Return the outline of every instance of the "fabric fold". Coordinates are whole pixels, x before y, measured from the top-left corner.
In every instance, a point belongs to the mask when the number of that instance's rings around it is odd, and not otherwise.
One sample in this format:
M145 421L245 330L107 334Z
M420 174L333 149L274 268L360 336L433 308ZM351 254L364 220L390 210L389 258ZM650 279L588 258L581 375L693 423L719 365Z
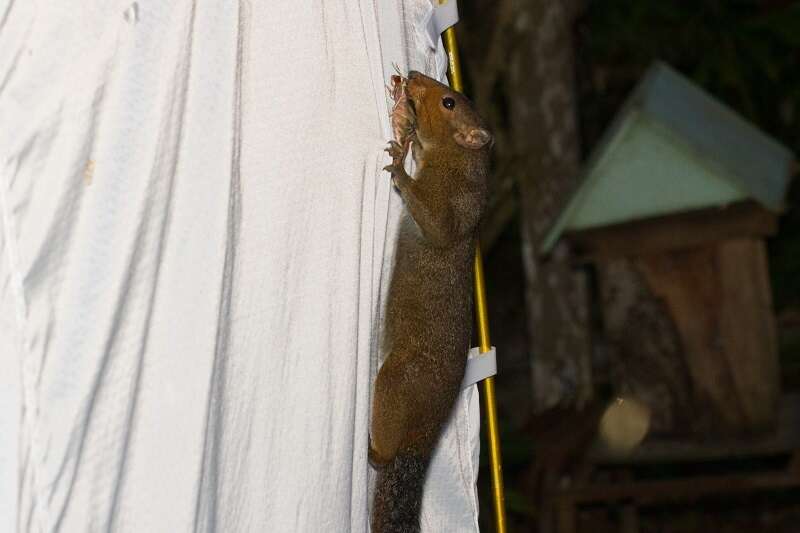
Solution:
M436 73L436 54L421 41L420 23L430 8L427 0L375 4L367 0L314 4L284 0L268 2L100 2L70 6L0 1L0 390L0 529L24 531L368 531L371 477L367 453L371 383L380 363L379 344L383 296L389 279L400 200L390 186L383 149L390 134L384 79L391 64ZM424 531L476 531L476 393L466 390L433 462L423 513Z

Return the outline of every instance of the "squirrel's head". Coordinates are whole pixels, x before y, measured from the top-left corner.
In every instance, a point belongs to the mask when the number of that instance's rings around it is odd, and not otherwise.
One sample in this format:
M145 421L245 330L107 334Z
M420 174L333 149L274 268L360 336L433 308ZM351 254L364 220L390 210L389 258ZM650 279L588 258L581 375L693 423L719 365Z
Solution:
M416 136L423 147L430 145L438 145L451 139L460 147L471 150L479 150L491 147L493 139L483 120L474 109L471 102L463 95L441 83L416 71L409 71L405 90L411 107L416 117Z

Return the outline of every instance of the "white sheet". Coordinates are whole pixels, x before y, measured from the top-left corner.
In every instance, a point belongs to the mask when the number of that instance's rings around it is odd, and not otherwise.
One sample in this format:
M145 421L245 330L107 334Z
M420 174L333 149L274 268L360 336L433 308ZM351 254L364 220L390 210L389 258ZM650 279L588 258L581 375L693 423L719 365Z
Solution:
M399 202L384 172L389 107L383 85L394 63L434 74L438 56L426 45L422 23L431 8L427 0L374 3L368 0L316 3L281 0L264 2L178 1L0 2L0 531L367 531L372 473L366 459L371 381L377 371L381 297L388 281ZM477 393L466 389L431 467L423 509L423 531L477 531Z

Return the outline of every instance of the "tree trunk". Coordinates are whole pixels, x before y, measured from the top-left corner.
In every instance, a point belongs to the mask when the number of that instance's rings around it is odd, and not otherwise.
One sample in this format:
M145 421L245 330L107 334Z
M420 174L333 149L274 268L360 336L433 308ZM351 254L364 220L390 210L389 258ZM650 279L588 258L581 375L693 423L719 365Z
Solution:
M580 161L572 33L578 2L537 0L514 3L516 46L509 58L508 79L511 137L515 152L524 158L521 191L523 255L527 282L526 292L534 392L534 409L539 411L558 404L584 404L592 395L586 278L584 273L574 269L565 248L559 247L544 261L538 254L538 245L575 187Z
M562 244L546 260L538 254L538 244L576 187L580 164L580 145L578 132L573 27L581 2L577 0L562 1L474 0L463 5L465 11L459 35L464 46L469 91L481 111L488 116L496 136L492 210L503 212L510 196L521 211L522 252L526 282L526 300L534 411L539 412L557 404L582 406L592 395L592 368L586 273L572 267L570 254ZM595 343L610 350L612 387L621 392L639 391L640 399L649 405L657 429L672 431L686 412L688 377L660 361L667 382L652 389L653 379L640 380L645 369L641 361L682 360L677 332L630 262L622 261L612 271L601 269L599 280L605 311L612 314L603 333L611 343ZM626 327L635 323L647 325L640 333L650 340L634 350L626 339ZM636 295L636 305L629 310L631 302L618 295Z
M653 295L644 278L629 259L615 259L602 262L598 267L598 284L600 288L604 325L604 335L611 348L609 356L611 364L610 382L617 393L633 396L648 406L651 414L650 425L651 431L664 434L683 432L689 433L696 428L705 427L710 423L704 412L693 413L693 390L683 355L684 348L675 325L664 302Z

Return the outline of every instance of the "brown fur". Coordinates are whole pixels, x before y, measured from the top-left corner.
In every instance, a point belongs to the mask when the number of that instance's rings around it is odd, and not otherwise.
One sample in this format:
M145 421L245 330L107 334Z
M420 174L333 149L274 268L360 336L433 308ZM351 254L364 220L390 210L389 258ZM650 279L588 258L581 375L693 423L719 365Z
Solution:
M405 88L415 118L410 142L417 169L413 179L403 169L404 146L392 141L388 150L393 157L393 164L387 167L406 205L398 236L395 266L388 297L384 349L388 355L377 377L372 412L370 460L380 470L375 499L372 526L373 533L419 531L419 510L427 464L459 392L470 342L472 315L472 265L477 227L486 203L488 167L491 137L482 120L465 97L432 79L411 71ZM452 98L456 105L448 110L443 98Z

